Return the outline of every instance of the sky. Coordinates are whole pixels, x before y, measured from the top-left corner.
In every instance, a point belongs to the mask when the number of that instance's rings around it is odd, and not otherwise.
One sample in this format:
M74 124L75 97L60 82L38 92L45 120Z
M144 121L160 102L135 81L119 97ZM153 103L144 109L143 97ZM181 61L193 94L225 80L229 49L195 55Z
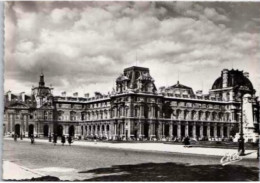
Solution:
M122 73L124 69L135 65L144 67L148 67L157 87L175 85L179 79L181 84L192 87L194 91L201 90L207 94L216 79L220 76L223 69L237 69L249 72L249 77L259 97L260 90L260 2L116 2L5 2L5 79L4 88L6 93L9 89L14 93L26 92L31 95L31 88L38 85L39 75L43 72L45 76L45 82L47 86L53 85L55 95L60 95L62 91L67 91L68 96L77 91L81 97L86 93L92 95L96 91L106 94L114 88L116 78Z

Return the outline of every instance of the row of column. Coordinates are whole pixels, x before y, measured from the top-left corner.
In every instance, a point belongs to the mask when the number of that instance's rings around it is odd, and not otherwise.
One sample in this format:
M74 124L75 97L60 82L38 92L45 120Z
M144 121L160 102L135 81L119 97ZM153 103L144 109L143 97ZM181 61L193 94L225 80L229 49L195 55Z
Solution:
M130 126L130 122L113 123L97 124L87 124L83 126L83 136L94 136L110 138L118 136L120 137L124 136L129 138L134 136L135 137L144 137L151 138L155 137L159 139L165 138L166 136L171 138L174 137L180 138L183 137L188 136L196 138L203 137L208 137L208 138L212 137L216 138L217 137L223 138L224 137L230 137L230 124L227 125L214 123L215 124L209 123L198 123L194 122L190 123L186 122L184 125L179 122L177 123L168 123L166 129L166 123L161 122L157 123L149 122L151 123L145 123L140 121L135 125ZM224 126L227 127L224 131ZM219 134L218 131L218 126L219 128ZM213 131L210 129L213 128ZM225 130L226 132L224 135ZM203 128L206 127L206 129ZM188 128L193 128L191 129Z

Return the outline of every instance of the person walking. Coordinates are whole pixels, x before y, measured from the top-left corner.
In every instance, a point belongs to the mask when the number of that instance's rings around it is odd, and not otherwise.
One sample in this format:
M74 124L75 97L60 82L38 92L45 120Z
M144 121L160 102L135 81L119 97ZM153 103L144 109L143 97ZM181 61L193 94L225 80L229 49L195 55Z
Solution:
M70 136L68 136L68 142L70 146L72 142L72 137Z
M52 135L50 133L49 138L49 142L52 142Z
M35 136L31 135L31 144L34 144L34 137Z
M20 138L20 140L23 140L23 135L21 133Z
M64 146L64 145L66 141L66 139L64 135L61 137L61 142L63 146Z
M16 143L17 139L17 134L15 132L14 136L14 140Z
M54 134L53 138L53 142L55 146L57 142L57 134Z

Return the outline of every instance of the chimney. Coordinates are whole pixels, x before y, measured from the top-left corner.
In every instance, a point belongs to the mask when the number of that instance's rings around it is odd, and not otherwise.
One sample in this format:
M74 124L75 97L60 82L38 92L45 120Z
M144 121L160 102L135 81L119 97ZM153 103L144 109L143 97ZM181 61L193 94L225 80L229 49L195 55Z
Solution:
M25 102L25 92L22 92L20 93L22 101Z
M86 93L84 94L85 98L89 98L89 93Z
M10 89L7 93L8 97L8 101L11 101L11 93Z
M74 93L73 94L74 97L78 97L78 92L76 92Z
M249 72L244 72L243 75L247 78L249 78Z
M222 88L226 88L228 85L228 69L223 69L222 74Z
M64 97L66 97L66 91L64 91L60 94Z

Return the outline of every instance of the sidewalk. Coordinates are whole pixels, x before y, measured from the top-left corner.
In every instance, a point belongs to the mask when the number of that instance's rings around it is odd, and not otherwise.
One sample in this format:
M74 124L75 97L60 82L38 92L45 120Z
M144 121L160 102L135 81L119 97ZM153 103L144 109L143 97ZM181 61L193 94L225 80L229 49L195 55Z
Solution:
M22 166L20 166L16 164L9 161L7 161L3 160L3 172L2 179L5 180L21 180L26 179L37 178L45 176L45 175L39 173L35 171L33 171L29 169Z
M186 148L182 145L169 144L157 143L113 143L103 142L97 141L99 142L81 141L74 141L72 145L86 146L97 147L102 147L120 149L124 149L144 151L155 151L160 152L179 153L192 154L203 155L220 156L222 157L228 153L230 155L238 152L237 151L236 149L209 148L195 147ZM245 150L246 156L241 157L244 159L256 159L257 155L257 151L255 150ZM46 139L35 139L36 144L37 143L51 143ZM30 139L23 139L23 141L30 141ZM4 139L12 140L14 140L10 138L6 138ZM61 141L58 141L57 145L59 145ZM67 144L64 145L68 145L68 142Z

